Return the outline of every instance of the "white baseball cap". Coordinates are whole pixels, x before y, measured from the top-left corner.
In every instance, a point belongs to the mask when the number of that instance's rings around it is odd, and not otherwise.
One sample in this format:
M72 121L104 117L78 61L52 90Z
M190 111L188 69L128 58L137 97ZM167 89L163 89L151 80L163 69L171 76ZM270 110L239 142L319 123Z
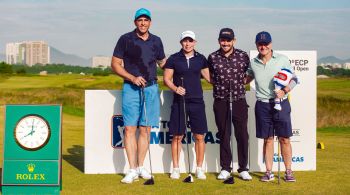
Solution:
M194 39L192 40L196 40L195 35L196 34L192 31L185 31L181 33L180 41L183 40L183 39L188 37Z

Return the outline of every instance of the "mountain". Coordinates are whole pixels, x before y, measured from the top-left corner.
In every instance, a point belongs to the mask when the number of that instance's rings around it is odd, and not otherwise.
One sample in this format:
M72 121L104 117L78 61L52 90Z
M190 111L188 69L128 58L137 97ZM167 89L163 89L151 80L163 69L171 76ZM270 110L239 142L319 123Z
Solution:
M338 63L343 64L347 62L350 62L350 59L347 59L343 60L333 56L326 56L328 57L323 57L319 59L318 60L318 64L325 63Z
M6 61L6 55L1 53L0 54L0 62L5 61Z
M58 64L62 63L68 65L87 66L91 66L91 59L86 59L73 54L67 54L51 46L50 47L50 63L54 63Z

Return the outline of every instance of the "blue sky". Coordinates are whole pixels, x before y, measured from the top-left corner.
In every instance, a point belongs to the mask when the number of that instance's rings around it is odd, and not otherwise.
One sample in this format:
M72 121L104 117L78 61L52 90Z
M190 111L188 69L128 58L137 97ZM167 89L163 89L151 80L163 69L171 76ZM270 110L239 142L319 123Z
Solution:
M206 55L218 48L217 38L220 28L229 27L234 29L237 39L236 47L248 51L255 48L254 39L257 32L264 30L270 32L272 36L274 49L281 50L317 50L318 58L331 55L344 59L350 57L350 0L296 0L292 1L282 0L278 1L260 0L243 1L229 0L219 0L215 1L203 0L160 0L156 1L136 0L6 0L0 0L0 53L5 53L5 43L26 40L45 40L52 46L64 52L78 55L82 57L89 58L95 55L112 55L115 43L121 35L134 29L133 17L136 10L142 6L152 11L152 23L151 32L161 37L167 54L174 53L180 49L179 38L181 32L187 30L193 30L196 34L198 41L197 50Z

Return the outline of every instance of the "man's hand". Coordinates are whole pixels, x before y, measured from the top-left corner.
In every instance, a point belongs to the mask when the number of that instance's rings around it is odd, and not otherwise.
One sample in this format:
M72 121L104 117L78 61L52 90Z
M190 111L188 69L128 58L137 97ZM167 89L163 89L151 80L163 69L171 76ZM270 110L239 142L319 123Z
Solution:
M288 93L290 90L291 89L287 86L282 89L277 91L275 91L275 93L278 99L279 97L280 99L284 97L286 93Z
M283 98L285 94L283 90L275 90L276 97L280 99L282 99Z
M250 83L254 78L252 76L248 75L244 78L243 77L243 81L245 85Z
M143 77L139 76L138 77L134 77L132 80L132 82L135 86L136 85L140 87L143 86L146 86L147 82Z
M176 88L175 93L180 95L183 96L186 94L186 89L180 86Z

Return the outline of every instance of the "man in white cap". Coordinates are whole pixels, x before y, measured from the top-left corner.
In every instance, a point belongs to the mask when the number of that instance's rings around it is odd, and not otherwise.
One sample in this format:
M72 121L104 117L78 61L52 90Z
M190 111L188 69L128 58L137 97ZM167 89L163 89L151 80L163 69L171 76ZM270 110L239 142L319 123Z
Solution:
M195 33L191 31L184 31L181 35L180 42L182 49L169 57L165 65L164 78L164 82L174 93L173 103L172 105L169 128L170 133L173 135L172 144L172 150L173 170L170 176L173 179L180 179L179 159L181 148L181 144L184 134L189 135L186 131L187 118L185 121L184 107L184 103L186 108L186 114L189 118L190 127L195 139L196 165L197 163L196 176L199 179L205 180L206 176L202 167L205 150L205 144L204 139L205 135L208 131L206 119L205 108L203 97L203 92L201 84L201 76L210 82L209 72L206 58L195 50L196 40ZM186 142L191 142L190 136L186 138Z

